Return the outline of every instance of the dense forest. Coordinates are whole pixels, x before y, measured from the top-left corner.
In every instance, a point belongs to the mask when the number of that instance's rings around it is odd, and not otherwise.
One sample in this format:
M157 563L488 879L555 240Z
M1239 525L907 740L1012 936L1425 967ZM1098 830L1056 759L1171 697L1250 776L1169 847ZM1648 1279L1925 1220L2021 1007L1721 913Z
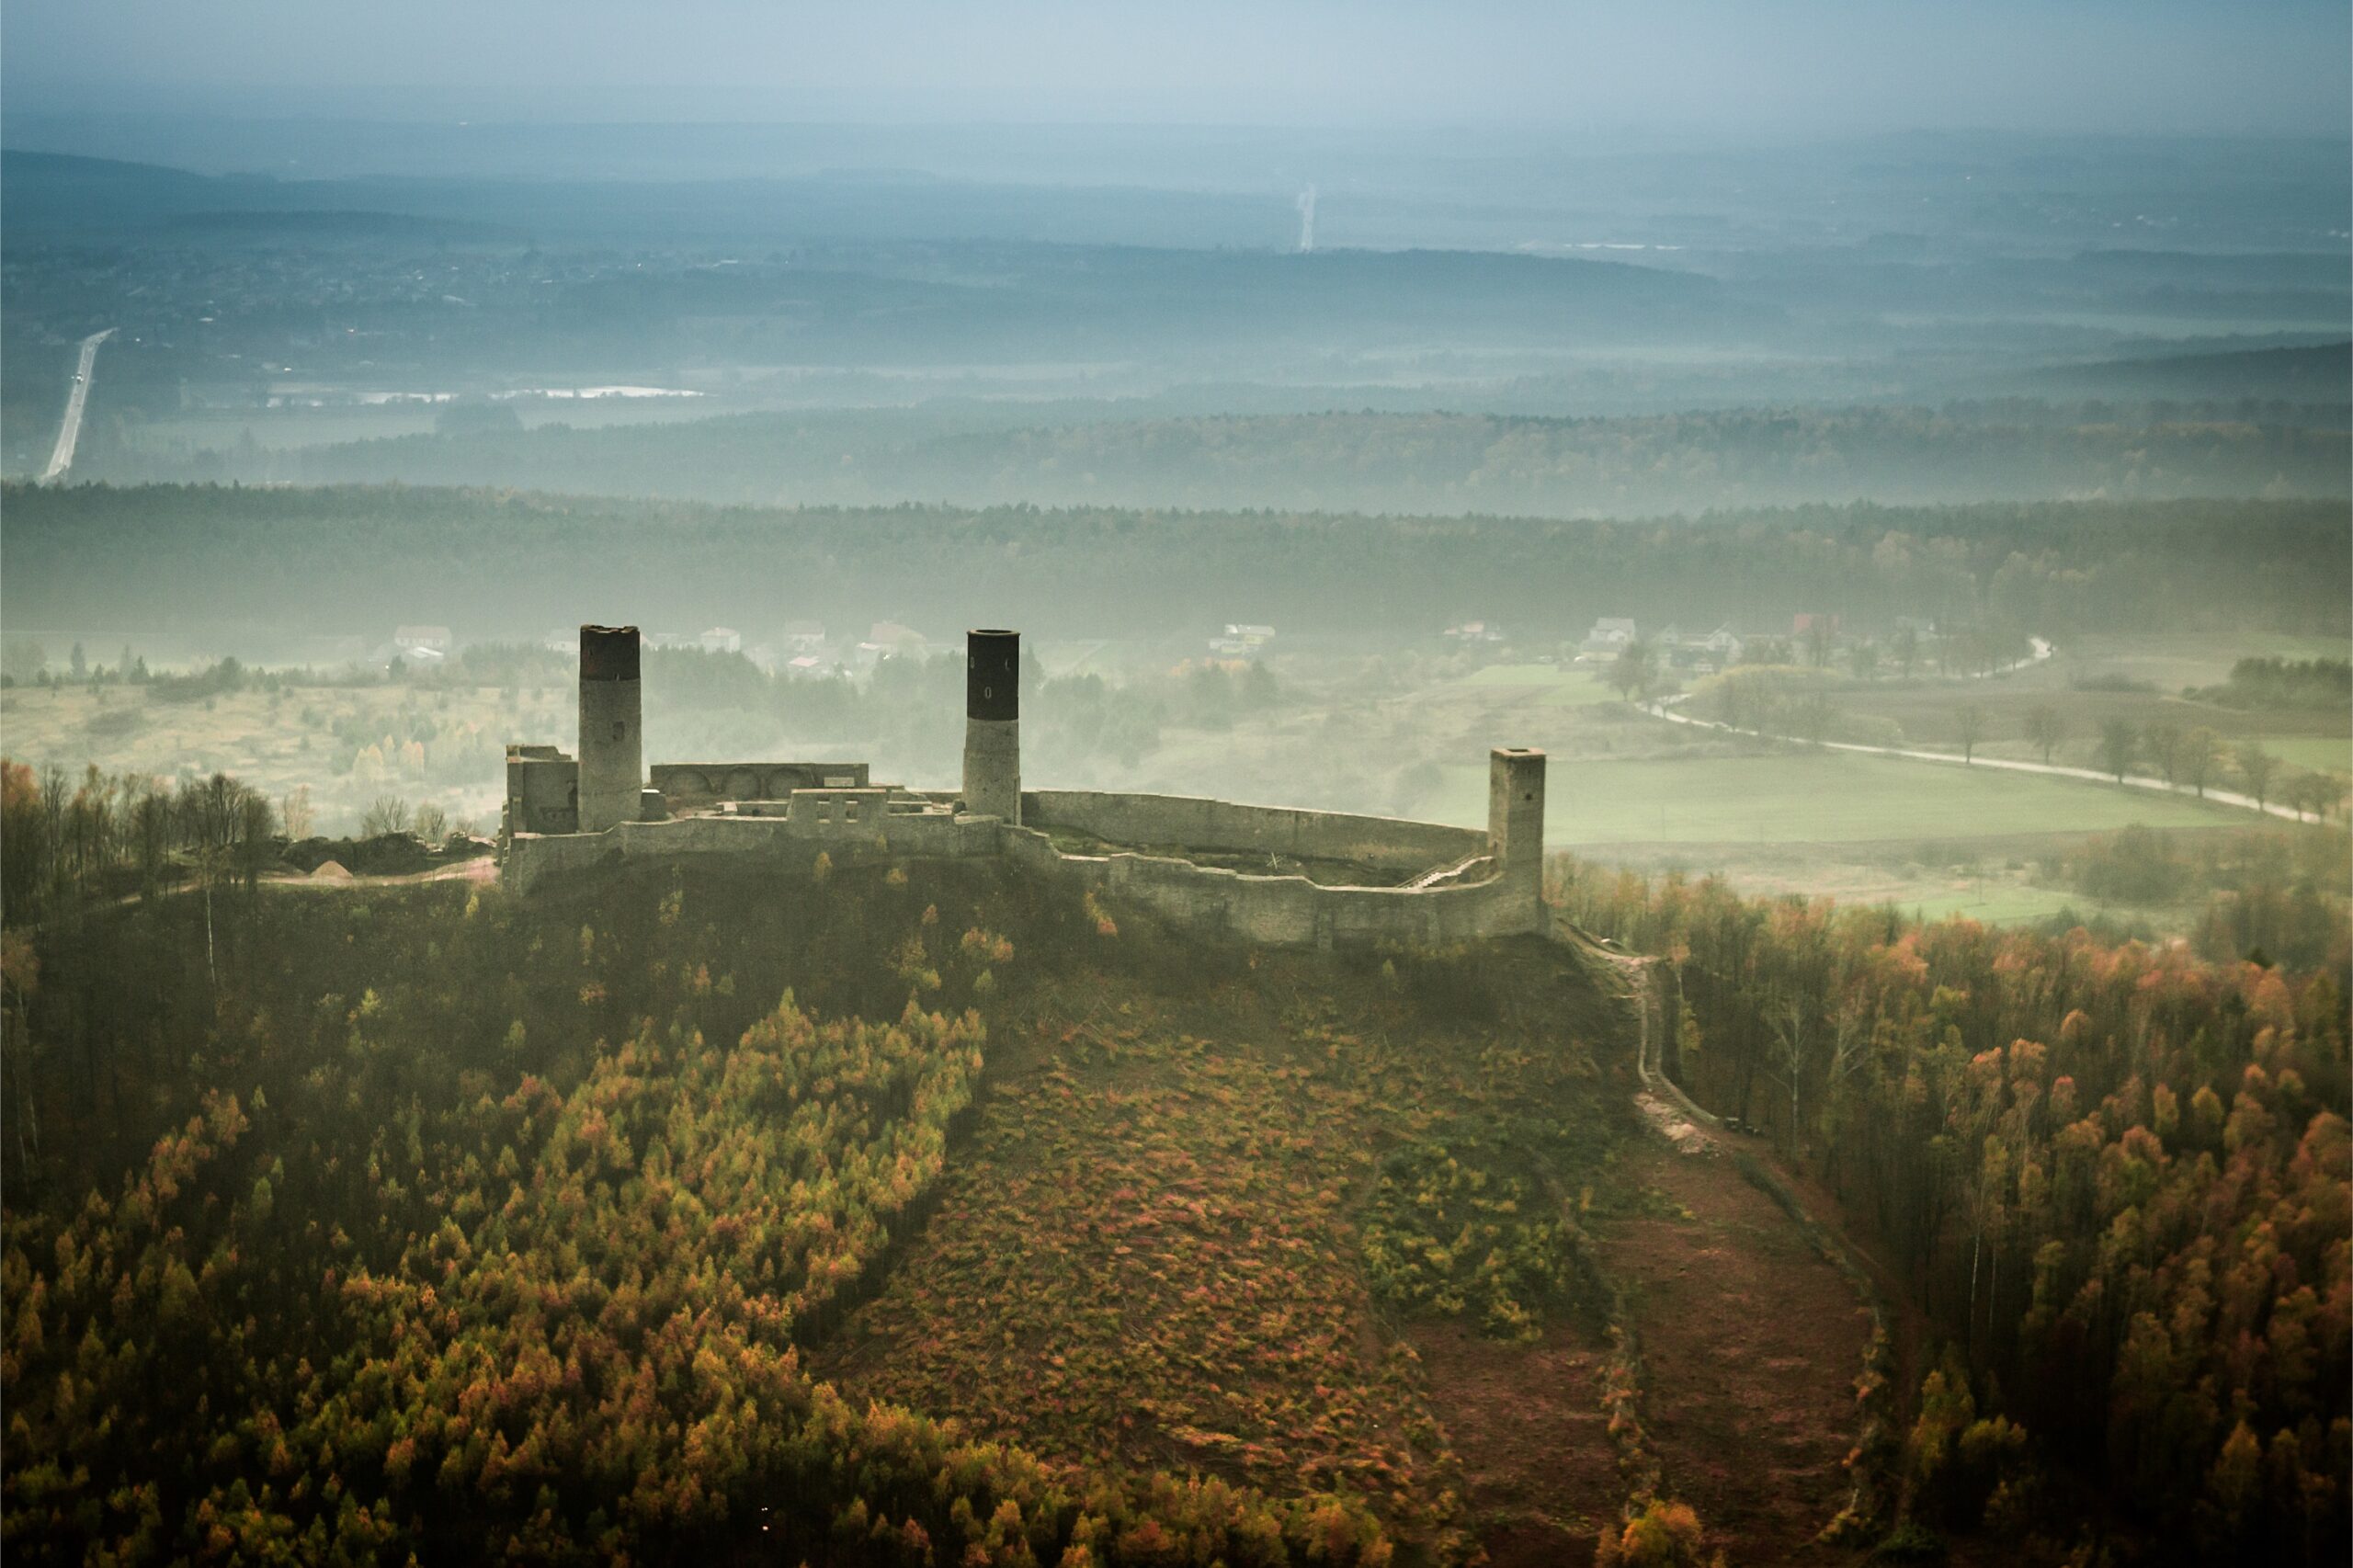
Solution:
M1926 926L1821 899L1744 899L1717 881L1644 880L1594 871L1571 878L1566 908L1575 921L1666 960L1682 1080L1719 1113L1760 1124L1836 1193L1949 1349L1924 1383L1908 1459L1916 1518L1948 1528L2019 1533L2040 1519L2081 1516L2097 1535L2114 1525L2184 1561L2341 1562L2348 1547L2348 1347L2353 1347L2353 1145L2347 1142L2347 944L2344 918L2292 921L2335 934L2320 962L2291 971L2246 949L2202 958L2183 948L1991 929L1960 918Z
M1870 499L1894 505L2092 495L2134 500L2173 496L2345 495L2348 447L2341 417L2273 402L2212 405L2052 404L2019 399L1938 407L1745 408L1595 419L1358 412L1220 417L1105 419L1097 404L1082 416L1008 427L994 409L758 415L592 428L492 428L271 452L129 449L105 456L96 476L126 479L337 483L490 484L759 505L850 506L947 500L969 505L1135 506L1591 516Z
M9 513L8 568L0 609L26 631L62 624L331 632L392 624L402 605L428 605L464 639L575 624L598 609L653 627L735 624L756 639L789 618L814 613L854 626L887 617L928 629L1011 623L1050 635L1127 637L1211 632L1224 620L1261 620L1292 631L1387 641L1482 617L1548 641L1580 637L1597 616L1778 630L1794 610L1828 609L1860 626L1908 616L2054 636L2104 630L2258 630L2343 634L2352 622L2353 540L2339 501L2079 502L1917 508L1858 506L1734 512L1677 522L1001 508L756 509L459 490L12 487L0 492Z

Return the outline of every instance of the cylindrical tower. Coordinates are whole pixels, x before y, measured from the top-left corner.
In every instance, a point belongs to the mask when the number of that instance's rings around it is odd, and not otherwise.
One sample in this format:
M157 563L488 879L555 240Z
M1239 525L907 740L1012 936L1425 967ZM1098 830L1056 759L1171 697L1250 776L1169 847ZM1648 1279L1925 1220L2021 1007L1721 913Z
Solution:
M968 631L967 730L963 759L962 795L967 812L996 816L1017 825L1020 819L1020 778L1018 735L1019 633L1014 631L988 629Z
M613 628L584 624L580 629L578 826L582 833L601 833L619 824L639 820L643 779L639 630L634 626Z
M1526 896L1529 918L1540 929L1546 771L1545 753L1533 748L1496 748L1491 753L1489 846L1503 881Z

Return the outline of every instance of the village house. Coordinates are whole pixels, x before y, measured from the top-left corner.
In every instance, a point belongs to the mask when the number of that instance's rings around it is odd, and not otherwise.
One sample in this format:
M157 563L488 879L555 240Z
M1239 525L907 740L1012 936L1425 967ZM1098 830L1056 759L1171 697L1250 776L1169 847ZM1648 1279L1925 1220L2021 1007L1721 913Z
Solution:
M1597 619L1580 646L1580 654L1605 657L1613 656L1635 641L1637 636L1636 623L1629 618L1604 617Z

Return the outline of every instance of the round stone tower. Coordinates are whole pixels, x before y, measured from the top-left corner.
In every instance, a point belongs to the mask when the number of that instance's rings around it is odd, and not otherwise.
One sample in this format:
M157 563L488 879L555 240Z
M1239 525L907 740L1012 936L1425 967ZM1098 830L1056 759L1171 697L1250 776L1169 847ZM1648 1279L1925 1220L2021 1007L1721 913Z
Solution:
M643 778L639 629L634 626L613 628L584 624L580 629L578 796L578 828L582 833L597 833L639 818Z
M1018 734L1019 632L1007 630L987 629L968 631L967 732L963 757L962 793L967 812L995 816L1017 825L1020 819L1020 777Z

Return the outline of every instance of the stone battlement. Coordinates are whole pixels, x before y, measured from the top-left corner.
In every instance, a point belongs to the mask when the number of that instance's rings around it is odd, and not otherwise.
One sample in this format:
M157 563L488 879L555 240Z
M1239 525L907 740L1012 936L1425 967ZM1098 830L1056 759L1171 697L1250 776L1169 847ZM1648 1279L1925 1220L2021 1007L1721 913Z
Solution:
M1424 948L1544 930L1541 878L1544 756L1513 747L1492 753L1487 832L1406 820L1137 792L1020 790L1016 703L1017 633L976 632L964 790L920 792L871 782L865 763L801 762L654 765L634 819L580 832L579 765L551 746L510 746L502 846L505 881L526 894L552 878L621 860L685 860L710 855L775 865L781 876L808 875L820 853L837 864L861 858L1004 857L1040 875L1145 907L1180 929L1271 946L1321 948L1381 942ZM616 720L608 700L591 715L584 699L584 755ZM606 794L618 798L625 775L604 779ZM1202 864L1211 855L1241 865ZM637 713L622 715L633 735Z

